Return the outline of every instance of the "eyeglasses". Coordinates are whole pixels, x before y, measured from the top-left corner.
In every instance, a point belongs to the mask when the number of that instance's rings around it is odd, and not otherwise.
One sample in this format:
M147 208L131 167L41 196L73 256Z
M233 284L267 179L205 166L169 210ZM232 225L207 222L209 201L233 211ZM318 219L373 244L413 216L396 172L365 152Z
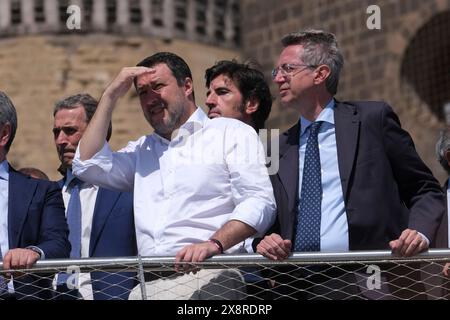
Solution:
M297 69L298 72L296 73L298 73L307 68L314 68L318 67L314 65L296 64L293 64L285 63L273 69L271 73L272 78L274 81L279 71L283 77L289 76L291 77L295 75L294 73ZM300 69L298 68L303 67L305 68Z

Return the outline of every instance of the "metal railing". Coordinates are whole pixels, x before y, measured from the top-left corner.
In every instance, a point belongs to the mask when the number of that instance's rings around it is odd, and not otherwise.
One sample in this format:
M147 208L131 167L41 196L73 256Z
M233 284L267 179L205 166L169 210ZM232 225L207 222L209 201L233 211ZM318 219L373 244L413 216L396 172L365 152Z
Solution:
M442 274L443 265L450 262L450 250L432 250L410 258L397 257L387 251L359 251L332 253L295 253L283 261L273 261L256 254L220 255L195 264L178 264L179 268L194 268L196 272L177 272L174 257L140 257L95 258L46 260L39 261L30 269L0 271L0 275L10 274L14 271L12 284L3 280L3 292L0 288L0 299L115 299L247 299L251 300L292 299L336 299L340 300L353 299L450 299L450 279ZM1 270L4 263L0 263Z

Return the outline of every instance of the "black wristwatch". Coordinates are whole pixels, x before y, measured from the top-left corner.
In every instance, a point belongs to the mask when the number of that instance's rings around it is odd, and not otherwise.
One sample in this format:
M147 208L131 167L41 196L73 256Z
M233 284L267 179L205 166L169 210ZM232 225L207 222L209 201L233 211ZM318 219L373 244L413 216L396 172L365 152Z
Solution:
M26 249L31 250L39 254L39 258L43 257L42 256L42 254L41 250L36 247L32 246L28 247L26 247Z

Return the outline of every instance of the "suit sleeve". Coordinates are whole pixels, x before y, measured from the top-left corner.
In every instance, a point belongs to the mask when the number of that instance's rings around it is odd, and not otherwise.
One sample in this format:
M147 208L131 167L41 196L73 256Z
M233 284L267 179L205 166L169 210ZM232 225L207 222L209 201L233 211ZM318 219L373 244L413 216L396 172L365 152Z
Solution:
M434 177L429 169L423 162L417 153L413 142L409 134L401 128L399 120L397 116L389 106L385 104L382 110L381 121L384 143L394 176L398 184L400 195L404 203L410 212L408 227L423 233L426 237L432 241L435 237L436 232L445 211L444 202L444 195L438 182Z
M71 248L70 243L68 240L68 228L65 216L65 210L61 190L56 182L52 182L46 189L44 197L45 198L41 215L41 222L39 234L39 243L35 245L44 251L46 259L66 258L69 257Z

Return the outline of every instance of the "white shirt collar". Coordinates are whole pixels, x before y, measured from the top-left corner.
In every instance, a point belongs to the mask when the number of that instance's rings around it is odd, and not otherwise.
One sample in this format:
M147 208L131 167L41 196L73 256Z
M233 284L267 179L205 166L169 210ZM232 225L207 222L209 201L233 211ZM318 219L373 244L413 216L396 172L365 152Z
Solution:
M204 111L198 106L196 110L183 125L181 125L176 136L173 140L177 140L180 135L183 136L190 135L198 130L203 128L205 124L209 119ZM165 138L154 132L153 134L156 138L160 140L160 142L168 145L172 142Z

